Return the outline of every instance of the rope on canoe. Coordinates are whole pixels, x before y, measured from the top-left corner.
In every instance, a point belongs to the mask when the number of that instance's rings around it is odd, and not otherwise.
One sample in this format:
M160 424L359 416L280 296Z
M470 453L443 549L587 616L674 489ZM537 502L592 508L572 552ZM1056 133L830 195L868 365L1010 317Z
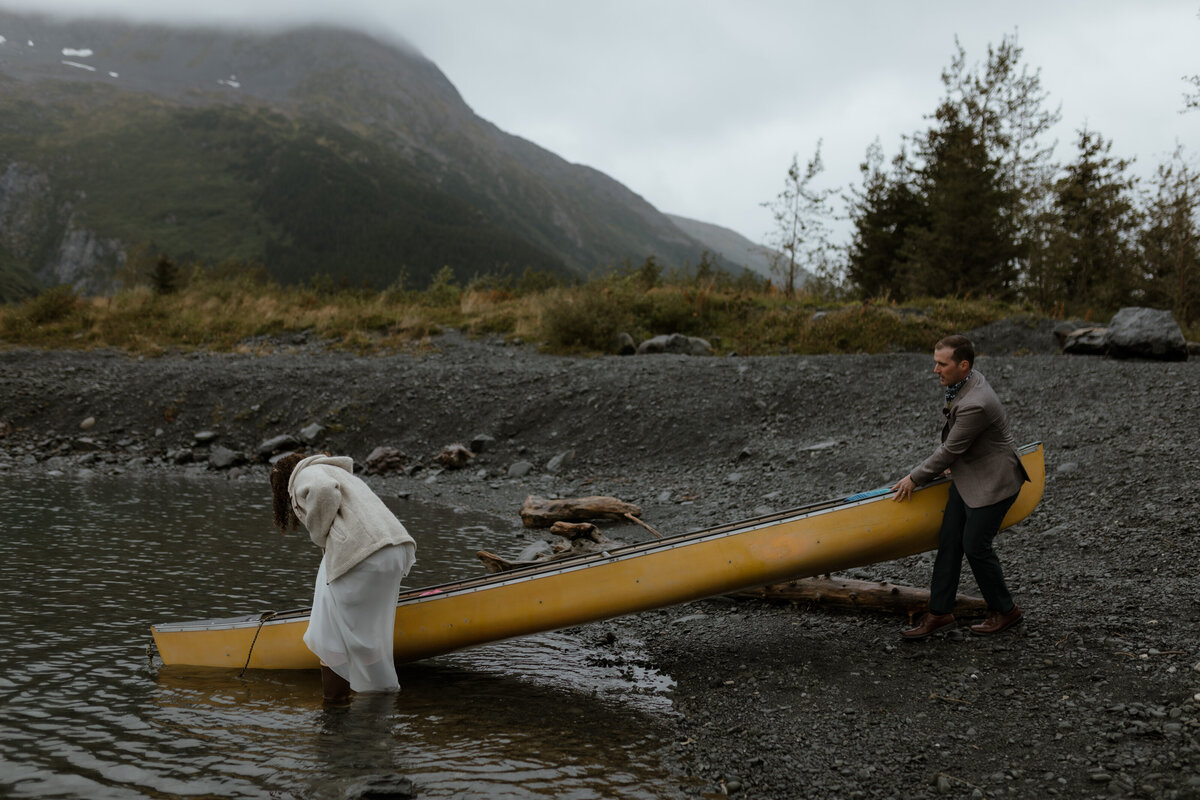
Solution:
M248 650L246 662L241 671L237 677L239 678L243 677L246 670L248 669L254 647L260 632L265 622L274 618L278 613L274 611L266 611L261 616L254 637Z

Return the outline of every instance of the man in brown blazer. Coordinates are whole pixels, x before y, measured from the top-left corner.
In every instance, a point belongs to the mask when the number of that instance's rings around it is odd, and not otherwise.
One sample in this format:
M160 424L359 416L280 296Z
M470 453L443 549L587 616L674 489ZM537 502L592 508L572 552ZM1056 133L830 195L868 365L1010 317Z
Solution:
M1018 455L1003 406L983 375L973 369L974 347L966 337L956 335L940 340L934 347L934 370L945 390L944 423L939 447L919 466L895 484L895 502L907 501L915 488L949 472L952 482L939 536L939 545L932 574L929 612L916 627L901 631L905 639L920 639L956 623L952 612L965 554L990 613L984 622L971 626L973 634L996 634L1021 621L1022 613L1007 590L1001 565L992 545L1004 517L1028 477Z

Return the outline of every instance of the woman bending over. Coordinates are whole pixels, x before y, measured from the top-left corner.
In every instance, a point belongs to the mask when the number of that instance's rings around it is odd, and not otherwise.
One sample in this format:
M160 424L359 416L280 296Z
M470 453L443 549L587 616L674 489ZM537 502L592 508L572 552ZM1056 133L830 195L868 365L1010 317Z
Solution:
M279 459L270 472L275 524L284 533L303 522L313 542L324 551L315 582L312 613L303 641L320 660L325 701L335 703L348 701L350 692L394 692L400 690L393 658L395 611L401 583L415 562L415 542L405 528L366 483L353 474L353 459L343 456L290 454Z

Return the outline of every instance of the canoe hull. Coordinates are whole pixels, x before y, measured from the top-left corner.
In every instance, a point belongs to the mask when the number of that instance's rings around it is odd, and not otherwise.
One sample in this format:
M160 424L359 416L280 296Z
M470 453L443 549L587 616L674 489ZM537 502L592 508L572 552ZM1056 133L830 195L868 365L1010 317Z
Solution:
M552 562L539 568L495 575L401 596L396 609L395 657L398 662L413 661L476 645L567 627L782 581L895 559L934 549L950 483L943 481L919 489L908 503L894 503L891 494L789 512L620 549L574 561ZM307 612L290 612L268 620L251 617L152 626L155 643L165 664L231 668L314 669L319 663L301 640L308 623ZM1044 483L1044 451L1039 443L1022 449L1022 460L1031 477L1003 522L1006 528L1026 518L1041 500Z

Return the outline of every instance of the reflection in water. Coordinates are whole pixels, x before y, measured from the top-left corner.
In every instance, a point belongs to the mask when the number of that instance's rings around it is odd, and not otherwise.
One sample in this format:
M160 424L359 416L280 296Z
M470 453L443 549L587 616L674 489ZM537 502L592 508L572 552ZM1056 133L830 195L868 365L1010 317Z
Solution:
M402 667L400 695L359 696L345 709L322 708L318 673L165 668L147 656L152 622L242 614L307 605L318 554L303 533L282 537L272 530L265 486L194 478L66 477L55 480L4 474L0 513L8 527L0 542L0 646L8 658L0 684L0 795L15 797L342 797L368 789L400 791L406 777L421 797L580 798L662 798L678 796L678 782L663 771L668 680L640 664L637 656L561 634L544 634ZM396 509L424 548L409 583L420 586L480 573L473 552L514 538L497 520L405 503Z

